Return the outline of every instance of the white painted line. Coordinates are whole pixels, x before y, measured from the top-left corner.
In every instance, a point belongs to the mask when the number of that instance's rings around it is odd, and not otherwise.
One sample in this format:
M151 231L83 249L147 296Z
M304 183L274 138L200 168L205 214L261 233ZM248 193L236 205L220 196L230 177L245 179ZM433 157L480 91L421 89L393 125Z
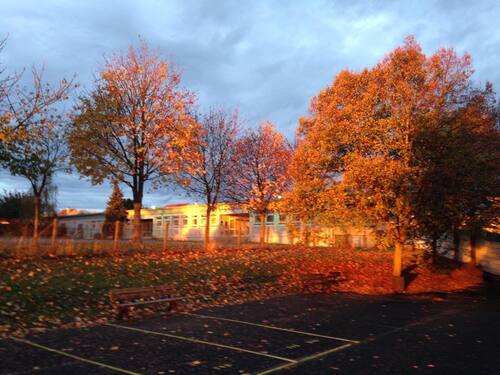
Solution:
M62 351L55 349L42 345L36 343L25 339L14 337L9 337L14 341L32 346L41 349L54 353L74 359L83 362L91 364L118 372L127 374L132 375L140 375L140 373L135 372L113 366L104 363L91 360L78 356Z
M146 334L150 334L168 337L185 341L201 344L218 347L240 352L249 353L255 355L271 358L283 361L290 363L296 363L297 361L292 359L278 356L270 354L251 350L238 347L211 342L190 337L186 337L167 333L148 330L127 326L120 325L116 324L108 323L104 325L139 332Z
M184 313L184 315L192 316L201 318L218 320L238 323L253 326L282 331L287 332L310 336L340 341L356 344L360 342L360 341L332 336L325 335L308 332L292 329L290 329L273 326L256 323L226 318L215 316L204 315L191 313Z
M316 359L341 350L345 349L356 344L353 343L349 343L338 347L333 348L329 350L298 359L296 363L290 363L274 367L257 373L259 375L265 375L269 374L288 368L293 367L302 363Z

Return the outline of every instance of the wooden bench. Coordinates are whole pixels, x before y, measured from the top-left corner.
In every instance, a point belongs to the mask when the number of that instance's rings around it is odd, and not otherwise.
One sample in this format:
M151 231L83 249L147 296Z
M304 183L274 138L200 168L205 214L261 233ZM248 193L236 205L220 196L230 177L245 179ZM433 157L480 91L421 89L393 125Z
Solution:
M118 312L118 319L122 319L128 313L129 309L133 307L154 304L165 304L169 312L177 306L177 302L181 301L183 297L176 296L175 292L170 286L163 285L159 286L136 288L114 289L109 292L110 302Z
M333 285L338 285L342 282L348 280L344 277L343 277L341 272L337 271L333 271L326 274L320 273L313 273L301 275L302 289L305 290L310 290L314 288L319 287L321 291L325 291Z

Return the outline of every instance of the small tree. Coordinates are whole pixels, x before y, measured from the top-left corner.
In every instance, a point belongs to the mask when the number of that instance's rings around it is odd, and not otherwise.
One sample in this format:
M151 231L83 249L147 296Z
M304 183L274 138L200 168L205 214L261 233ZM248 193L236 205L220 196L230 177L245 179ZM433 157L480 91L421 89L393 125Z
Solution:
M290 183L287 171L292 155L292 148L283 136L276 130L270 122L259 125L258 130L250 130L236 142L230 168L225 195L226 199L238 203L259 215L260 225L260 245L263 246L265 241L265 216L270 210L274 204L288 188Z
M106 179L116 180L130 187L134 203L133 242L141 245L141 210L145 185L148 181L157 184L163 182L168 175L178 170L179 161L188 157L187 148L197 126L190 115L190 108L194 100L194 94L180 87L180 74L174 70L171 64L149 50L146 44L142 43L139 49L130 46L128 53L115 55L109 59L90 93L81 97L75 111L68 137L71 154L71 162L79 173L90 178L92 183L99 184Z
M127 219L127 211L124 205L124 200L122 192L117 181L113 181L113 189L111 194L108 200L106 208L104 213L105 219L102 229L102 236L107 237L113 234L115 224L118 221L122 223ZM121 232L123 229L121 227Z
M239 127L238 117L236 112L230 116L221 109L210 111L208 115L202 117L200 123L200 130L192 145L195 158L186 160L178 176L179 185L189 194L204 199L206 206L205 237L205 248L208 248L210 240L210 216L223 195L226 187L230 164L234 146Z
M54 174L58 171L65 170L67 156L63 132L63 121L54 109L48 108L36 115L37 122L32 118L29 125L23 125L24 136L12 138L8 141L0 142L0 164L14 175L26 178L30 183L34 201L33 241L36 248L38 241L38 231L40 218L41 198L51 184Z

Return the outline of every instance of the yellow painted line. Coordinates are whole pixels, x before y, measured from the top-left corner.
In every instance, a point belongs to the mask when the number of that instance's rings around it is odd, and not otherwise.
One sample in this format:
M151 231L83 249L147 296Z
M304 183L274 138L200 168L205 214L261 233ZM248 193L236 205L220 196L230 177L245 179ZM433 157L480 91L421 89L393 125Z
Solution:
M183 313L186 315L208 319L211 319L225 321L238 323L253 326L259 327L281 331L293 333L310 336L328 339L346 342L358 344L360 341L332 336L325 335L308 332L292 329L290 329L273 326L256 323L226 318L215 316L204 315L191 313Z
M350 343L337 347L333 348L329 350L298 359L296 363L292 364L286 364L271 368L257 373L259 375L265 375L273 373L287 368L294 367L302 363L316 359L338 351L345 349L354 345L354 343Z
M256 355L275 359L292 363L296 363L297 361L292 359L278 356L270 354L251 350L233 346L216 343L198 339L190 337L186 337L167 333L148 330L127 326L120 325L116 324L108 323L105 325L117 328L125 329L142 333L163 336L190 342L212 346L228 349L235 351L253 354Z
M322 352L298 359L297 362L300 363L308 361L322 357L331 353L332 353L345 349L354 345L355 344L349 343L348 343Z
M81 357L62 351L55 349L42 345L36 343L25 339L14 337L9 337L14 341L32 346L41 349L54 353L74 359L83 362L95 365L101 367L116 371L117 372L123 373L131 375L140 375L140 373L135 372L113 366L103 363L91 360Z

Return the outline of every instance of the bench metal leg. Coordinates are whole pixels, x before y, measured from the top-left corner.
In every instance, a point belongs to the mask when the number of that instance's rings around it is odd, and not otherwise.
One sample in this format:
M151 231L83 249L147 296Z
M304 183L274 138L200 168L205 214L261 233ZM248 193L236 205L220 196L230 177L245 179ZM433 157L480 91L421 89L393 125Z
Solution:
M122 320L128 315L129 309L128 307L121 307L119 308L118 309L118 320Z

